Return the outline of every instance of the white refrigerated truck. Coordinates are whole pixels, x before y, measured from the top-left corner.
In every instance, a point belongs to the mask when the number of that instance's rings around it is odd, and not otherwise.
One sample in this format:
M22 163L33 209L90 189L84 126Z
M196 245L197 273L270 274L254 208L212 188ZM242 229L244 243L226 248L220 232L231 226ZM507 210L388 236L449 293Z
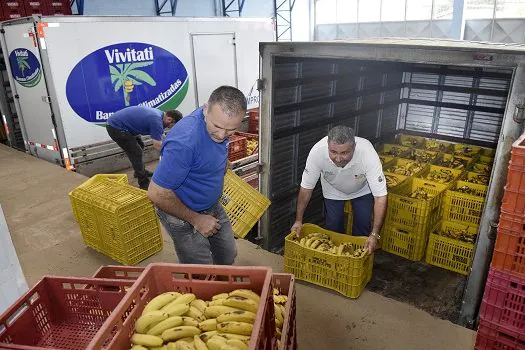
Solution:
M254 86L259 74L259 42L274 41L275 24L273 19L188 18L166 17L94 17L65 16L61 17L29 17L1 23L2 47L27 152L33 155L87 175L103 172L111 172L130 166L121 149L107 136L104 124L111 114L129 105L144 105L166 109L176 108L185 114L205 103L212 90L222 84L237 86L251 101L258 100L258 93ZM152 140L146 139L145 161L152 160L159 156L149 147Z

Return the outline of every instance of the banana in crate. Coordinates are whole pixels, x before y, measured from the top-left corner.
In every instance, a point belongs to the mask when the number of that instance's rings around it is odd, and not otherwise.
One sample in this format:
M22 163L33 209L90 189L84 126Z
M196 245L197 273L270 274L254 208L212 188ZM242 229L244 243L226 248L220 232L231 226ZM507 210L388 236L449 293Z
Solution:
M238 289L231 292L217 294L212 299L207 301L200 299L193 293L166 292L155 297L146 305L141 315L135 322L135 332L131 337L132 349L137 350L145 349L176 350L247 350L260 302L260 295L248 289Z
M447 169L442 169L438 170L431 170L427 176L426 175L426 179L432 181L440 183L448 183L454 180L454 175L451 170Z
M328 235L323 233L313 232L304 237L299 240L299 244L304 247L323 252L328 253L340 256L353 257L362 257L366 255L367 251L363 247L359 247L349 242L344 242L340 244L337 244L332 241ZM297 236L293 239L297 240Z
M399 163L384 170L387 172L400 175L409 176L413 176L419 172L423 169L423 165L421 162L417 161L407 161L399 165Z

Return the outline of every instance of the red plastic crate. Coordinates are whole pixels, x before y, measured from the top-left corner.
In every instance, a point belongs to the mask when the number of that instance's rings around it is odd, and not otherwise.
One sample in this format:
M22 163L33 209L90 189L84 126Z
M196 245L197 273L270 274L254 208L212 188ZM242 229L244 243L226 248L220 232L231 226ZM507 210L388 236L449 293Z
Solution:
M249 115L249 119L248 128L249 133L258 134L259 130L259 110L257 109L253 109L248 111Z
M509 190L515 192L519 192L525 196L525 166L521 167L515 166L511 161L509 164L508 171L506 187L508 191Z
M521 167L525 167L525 133L524 133L513 143L511 153L511 160L510 160L514 166Z
M247 149L247 141L246 137L241 136L237 135L233 134L235 135L230 136L230 140L228 148L228 160L233 161L246 157Z
M475 350L521 350L525 349L525 334L512 331L503 326L488 321L481 318L478 329L475 347Z
M45 277L21 297L0 317L0 349L39 349L46 348L76 350L86 348L97 332L127 293L126 289L133 285L132 281L122 280L66 277L50 277Z
M277 350L297 350L296 317L296 302L295 281L294 274L276 273L272 275L273 287L279 289L280 293L288 296L288 301L285 308L286 313L284 319L280 341L281 347Z
M47 14L47 5L45 0L25 0L24 3L24 7L26 16L39 15L43 15Z
M70 5L69 0L46 0L46 11L47 11L46 15L71 15L72 13Z
M503 271L525 278L525 216L513 215L505 212L501 212L496 241L491 266L496 269Z
M504 272L499 271L492 267L489 271L482 303L480 310L480 317L486 320L505 327L512 331L525 334L525 278L520 278Z
M5 20L14 19L26 16L26 14L23 0L4 0L0 2L0 6L2 10L3 17Z
M94 278L115 279L122 279L135 281L142 274L146 267L129 266L111 265L107 265L105 266L101 266L95 273L92 277Z
M199 299L210 300L216 294L228 292L241 288L250 289L259 294L263 303L259 307L253 330L249 350L273 349L275 330L275 317L273 304L271 268L263 267L247 267L229 266L155 263L148 266L110 317L105 325L100 330L89 345L89 348L98 349L107 344L106 350L118 350L130 348L130 338L134 331L135 322L149 300L164 292L175 291L186 293L190 292L195 294Z

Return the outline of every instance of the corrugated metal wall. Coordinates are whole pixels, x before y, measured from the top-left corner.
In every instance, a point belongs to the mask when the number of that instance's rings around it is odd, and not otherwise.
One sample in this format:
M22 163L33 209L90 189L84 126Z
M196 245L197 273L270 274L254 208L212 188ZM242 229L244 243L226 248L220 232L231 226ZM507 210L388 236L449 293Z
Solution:
M487 144L497 142L513 72L507 70L408 64L389 62L275 57L273 80L273 104L270 189L272 204L269 211L271 232L270 248L277 251L284 245L284 239L295 219L296 198L307 156L312 146L327 134L330 127L337 124L344 124L355 128L357 135L375 142L393 137L397 130L403 129L457 141L466 139ZM323 224L322 192L319 185L315 190L305 215L304 222Z

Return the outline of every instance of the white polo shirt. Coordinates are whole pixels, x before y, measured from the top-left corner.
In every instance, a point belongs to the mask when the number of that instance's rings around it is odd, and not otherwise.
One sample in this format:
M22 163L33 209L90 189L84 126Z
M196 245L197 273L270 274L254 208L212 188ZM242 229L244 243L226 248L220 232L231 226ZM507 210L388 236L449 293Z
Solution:
M387 195L387 187L380 160L378 155L373 146L368 140L359 137L355 137L356 147L351 161L343 168L336 166L329 157L328 144L328 137L324 137L311 148L302 177L301 187L308 189L313 189L321 176L323 196L328 199L339 200L348 200L360 197L370 193L375 197L383 196Z

